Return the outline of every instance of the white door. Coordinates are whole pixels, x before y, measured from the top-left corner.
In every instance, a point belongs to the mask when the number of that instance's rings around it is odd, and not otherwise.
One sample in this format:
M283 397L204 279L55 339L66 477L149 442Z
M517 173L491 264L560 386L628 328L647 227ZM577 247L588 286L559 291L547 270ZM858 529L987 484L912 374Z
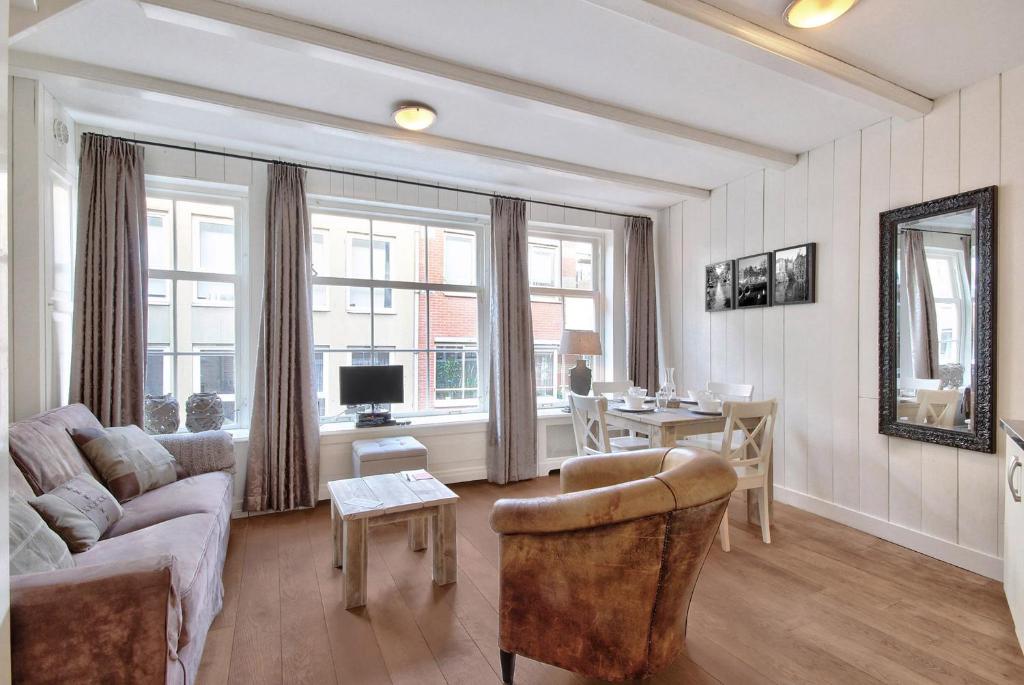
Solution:
M1024 451L1011 436L1007 436L1006 458L1008 486L1006 492L1004 523L1004 588L1013 619L1018 639L1024 649L1024 501Z

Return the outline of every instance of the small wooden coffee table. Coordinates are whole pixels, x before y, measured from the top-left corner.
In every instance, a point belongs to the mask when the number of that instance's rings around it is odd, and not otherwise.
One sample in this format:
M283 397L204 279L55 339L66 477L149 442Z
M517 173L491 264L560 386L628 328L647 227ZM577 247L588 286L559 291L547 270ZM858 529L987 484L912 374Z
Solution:
M385 474L328 482L331 498L332 537L334 549L334 565L343 570L346 608L365 606L367 595L367 536L369 527L408 520L408 538L410 550L421 550L426 547L427 527L429 521L432 543L433 579L439 586L457 582L456 511L457 495L436 479L410 480L399 474Z

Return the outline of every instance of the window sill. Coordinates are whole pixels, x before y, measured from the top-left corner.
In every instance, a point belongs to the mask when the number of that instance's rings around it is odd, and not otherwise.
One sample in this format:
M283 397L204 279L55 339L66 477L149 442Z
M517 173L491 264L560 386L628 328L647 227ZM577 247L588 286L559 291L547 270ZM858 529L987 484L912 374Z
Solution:
M321 443L342 442L379 436L398 435L409 432L418 433L444 433L453 428L464 428L474 426L486 426L489 417L486 412L469 413L448 415L437 415L407 418L411 423L407 425L388 426L369 428L358 428L353 424L324 424L320 426ZM537 410L537 420L546 423L570 422L570 415L558 407L544 407ZM247 444L249 440L248 429L232 429L227 431L232 436L234 444Z

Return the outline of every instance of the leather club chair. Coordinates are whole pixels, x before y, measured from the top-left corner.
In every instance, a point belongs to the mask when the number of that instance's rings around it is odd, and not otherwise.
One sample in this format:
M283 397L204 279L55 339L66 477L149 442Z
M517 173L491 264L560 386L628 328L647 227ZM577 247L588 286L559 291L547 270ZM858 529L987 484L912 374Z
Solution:
M684 648L688 606L701 569L737 482L735 470L713 453L703 449L663 448L621 454L578 457L566 461L562 466L560 496L496 501L489 522L500 538L499 644L504 683L512 683L516 654L590 677L618 681L649 677L670 665Z

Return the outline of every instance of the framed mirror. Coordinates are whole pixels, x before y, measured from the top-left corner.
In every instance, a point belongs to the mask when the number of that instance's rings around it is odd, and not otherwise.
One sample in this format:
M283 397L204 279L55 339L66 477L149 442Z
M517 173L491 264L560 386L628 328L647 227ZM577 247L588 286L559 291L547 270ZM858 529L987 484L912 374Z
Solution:
M993 186L882 213L880 217L879 430L882 434L984 452L995 452L995 250L997 189Z

